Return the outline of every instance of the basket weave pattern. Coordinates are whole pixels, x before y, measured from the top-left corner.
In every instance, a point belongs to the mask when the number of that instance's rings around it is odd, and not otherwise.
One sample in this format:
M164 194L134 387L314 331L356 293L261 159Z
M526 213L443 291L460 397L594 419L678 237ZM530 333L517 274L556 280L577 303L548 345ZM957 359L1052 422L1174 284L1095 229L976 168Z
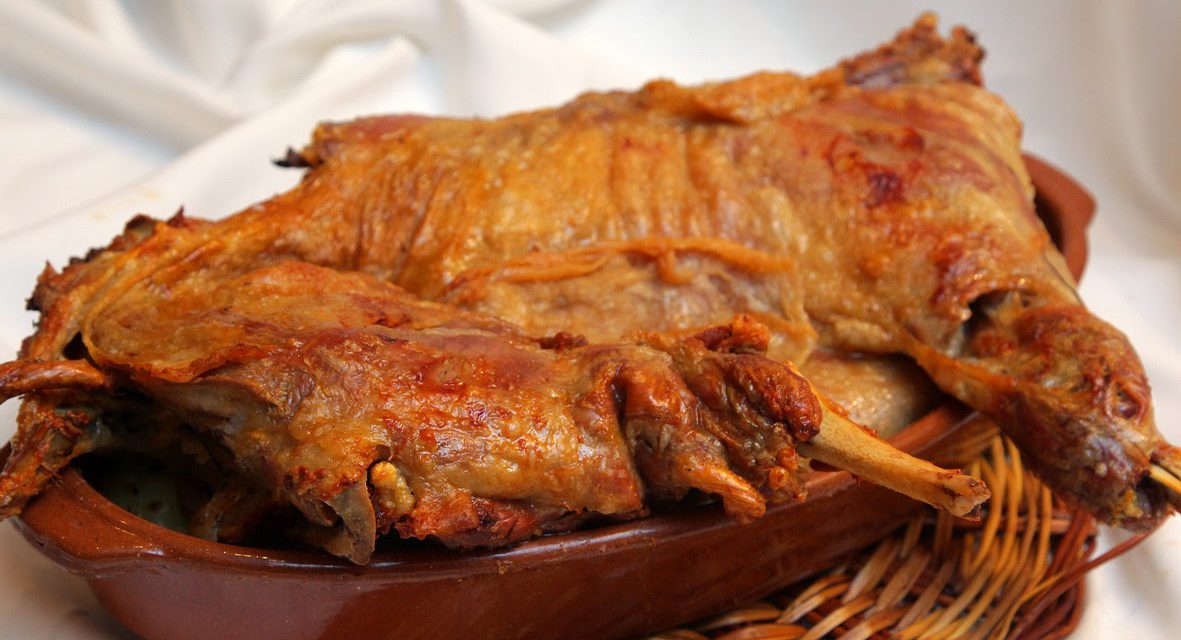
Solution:
M967 470L987 483L994 494L979 523L959 520L945 513L924 512L883 541L808 582L792 586L761 601L689 627L667 631L652 637L670 640L839 639L982 639L1005 638L1048 639L1066 637L1077 625L1082 608L1083 578L1090 569L1132 547L1144 537L1139 535L1093 561L1096 529L1090 516L1067 507L1024 468L1016 446L982 418L951 450L942 452L939 460L968 460Z

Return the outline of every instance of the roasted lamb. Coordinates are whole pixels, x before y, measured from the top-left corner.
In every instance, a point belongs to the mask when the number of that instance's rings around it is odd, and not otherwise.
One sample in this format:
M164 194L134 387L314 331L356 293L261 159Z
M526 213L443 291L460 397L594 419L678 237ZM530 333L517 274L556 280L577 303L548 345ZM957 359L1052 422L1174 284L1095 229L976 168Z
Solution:
M115 242L60 271L46 270L30 303L42 316L16 361L0 369L0 389L25 397L12 455L0 480L4 513L13 514L68 460L115 440L110 416L128 401L197 435L243 477L229 491L264 509L287 503L304 515L303 538L360 563L368 559L377 533L436 538L457 546L502 544L597 517L635 517L656 500L695 489L715 494L737 518L758 517L766 501L800 497L797 451L964 515L988 495L982 484L896 452L857 425L793 366L833 354L912 359L943 390L998 421L1054 489L1110 523L1147 527L1167 516L1181 456L1156 433L1144 371L1124 335L1087 312L1033 207L1031 186L1020 157L1020 122L1002 100L980 87L981 50L964 29L941 39L927 16L890 43L810 77L774 72L690 88L659 80L637 91L587 94L560 108L486 120L388 116L321 125L310 144L281 162L308 168L298 187L219 222L135 219ZM215 536L223 502L215 497L197 522Z

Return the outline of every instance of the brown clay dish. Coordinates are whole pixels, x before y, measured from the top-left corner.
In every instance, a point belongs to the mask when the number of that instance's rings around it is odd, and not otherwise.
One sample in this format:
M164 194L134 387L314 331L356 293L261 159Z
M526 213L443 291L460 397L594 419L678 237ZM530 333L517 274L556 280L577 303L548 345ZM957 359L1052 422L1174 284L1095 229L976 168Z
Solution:
M19 531L41 552L71 572L86 578L101 602L128 628L148 639L461 638L604 638L633 636L678 625L753 600L834 563L840 557L880 539L924 506L885 489L857 481L846 472L818 473L809 481L807 501L770 507L764 517L744 527L726 517L718 506L687 507L635 521L533 540L507 550L457 553L428 545L406 545L378 555L362 568L320 553L264 550L208 542L160 527L128 513L99 494L72 468L26 507L18 522ZM1029 155L1025 159L1038 194L1038 210L1077 278L1086 260L1085 230L1095 209L1093 199L1067 175ZM904 451L930 457L951 441L965 423L966 409L949 402L903 430L892 442Z

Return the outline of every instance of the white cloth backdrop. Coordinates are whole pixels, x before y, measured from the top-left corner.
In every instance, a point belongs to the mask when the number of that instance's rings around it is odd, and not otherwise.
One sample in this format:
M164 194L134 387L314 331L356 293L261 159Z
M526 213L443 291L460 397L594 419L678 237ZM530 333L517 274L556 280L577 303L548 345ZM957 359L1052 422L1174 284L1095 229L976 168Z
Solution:
M1092 308L1128 332L1151 371L1159 424L1174 441L1181 440L1181 294L1181 84L1181 3L1157 2L819 2L556 0L305 0L216 0L7 0L0 4L0 150L0 357L8 359L31 328L32 316L21 308L47 258L57 265L112 237L133 212L167 217L181 204L193 215L217 218L292 185L299 173L273 168L267 160L304 141L316 121L391 110L486 116L563 101L588 88L634 87L657 75L688 82L730 77L765 68L811 71L885 40L929 6L942 13L944 26L961 23L975 29L987 50L986 83L1014 106L1026 123L1025 147L1064 168L1090 188L1100 202L1082 294ZM1140 548L1091 576L1080 638L1173 638L1181 627L1181 575L1176 568L1181 522L1176 519ZM84 584L37 556L6 523L0 527L0 638L116 638L129 636L102 611ZM0 437L12 433L14 402L0 408ZM1121 537L1106 531L1105 546Z

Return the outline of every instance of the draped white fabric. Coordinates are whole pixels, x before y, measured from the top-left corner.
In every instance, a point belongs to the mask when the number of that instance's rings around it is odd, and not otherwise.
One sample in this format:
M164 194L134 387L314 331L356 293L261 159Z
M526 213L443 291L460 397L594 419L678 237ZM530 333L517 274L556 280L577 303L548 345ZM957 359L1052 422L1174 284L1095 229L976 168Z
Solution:
M1181 66L1181 4L1168 1L1127 3L1014 1L983 3L847 0L823 3L720 0L679 4L654 0L301 0L4 0L0 6L0 261L0 355L8 359L32 325L22 305L46 259L57 265L112 237L134 212L166 217L182 204L193 216L220 217L292 185L299 173L272 168L267 159L303 142L316 121L377 112L415 112L487 116L561 102L588 88L633 87L656 75L689 82L735 76L762 68L810 71L888 38L927 7L941 12L944 26L962 23L974 28L987 50L986 83L1015 107L1026 123L1025 147L1065 169L1092 190L1101 208L1090 233L1091 259L1082 289L1089 306L1127 332L1140 351L1153 381L1158 423L1174 442L1181 436L1181 231ZM1181 627L1181 574L1174 567L1181 538L1181 521L1174 520L1134 552L1092 574L1079 638L1172 638ZM129 638L103 611L80 579L65 574L40 557L5 523L0 531L0 638ZM0 437L12 433L15 402L0 408ZM1105 547L1123 534L1104 532Z

